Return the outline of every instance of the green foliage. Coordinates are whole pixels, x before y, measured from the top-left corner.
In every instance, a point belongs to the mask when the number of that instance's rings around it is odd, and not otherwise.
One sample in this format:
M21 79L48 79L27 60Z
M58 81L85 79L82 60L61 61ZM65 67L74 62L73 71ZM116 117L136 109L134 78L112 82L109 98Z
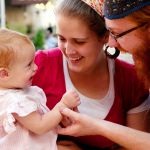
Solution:
M27 27L24 25L16 23L17 24L8 24L7 22L6 26L7 28L20 32L24 34L26 34L27 30Z
M32 40L35 46L36 50L40 49L44 49L45 37L45 33L43 29L39 29L38 31L37 29L37 33L36 31L35 35Z

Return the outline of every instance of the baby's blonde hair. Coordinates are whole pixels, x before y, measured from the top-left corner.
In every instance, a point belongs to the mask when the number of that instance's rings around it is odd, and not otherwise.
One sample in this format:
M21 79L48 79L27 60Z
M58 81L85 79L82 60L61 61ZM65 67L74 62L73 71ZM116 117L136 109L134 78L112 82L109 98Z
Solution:
M12 62L13 62L16 57L16 53L17 51L23 49L20 47L24 47L26 43L27 44L33 46L34 49L34 46L31 40L25 35L15 31L7 29L0 29L0 68L5 67L3 68L8 68L11 63Z

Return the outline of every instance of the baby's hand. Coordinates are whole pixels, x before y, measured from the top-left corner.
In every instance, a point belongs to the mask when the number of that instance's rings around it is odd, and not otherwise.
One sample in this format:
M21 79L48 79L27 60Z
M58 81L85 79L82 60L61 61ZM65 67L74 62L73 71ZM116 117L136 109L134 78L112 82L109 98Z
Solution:
M73 108L78 106L80 104L80 100L79 96L76 91L69 91L65 93L62 98L61 101L62 102L69 108Z

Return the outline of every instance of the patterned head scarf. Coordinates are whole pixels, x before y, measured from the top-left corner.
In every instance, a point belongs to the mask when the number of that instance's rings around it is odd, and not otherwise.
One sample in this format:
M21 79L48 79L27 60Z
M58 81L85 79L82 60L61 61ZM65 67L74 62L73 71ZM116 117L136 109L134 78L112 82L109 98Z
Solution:
M105 0L81 0L84 2L94 9L100 16L103 16L102 9L104 1Z
M141 9L142 7L150 5L150 0L105 0L104 3L104 17L108 18L109 19L117 19L122 18L128 15L137 10Z

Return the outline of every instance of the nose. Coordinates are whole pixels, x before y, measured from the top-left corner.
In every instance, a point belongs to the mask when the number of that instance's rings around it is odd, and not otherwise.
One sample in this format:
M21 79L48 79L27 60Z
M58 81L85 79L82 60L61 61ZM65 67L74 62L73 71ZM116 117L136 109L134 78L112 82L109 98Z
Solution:
M108 43L109 47L116 47L116 49L119 45L119 44L116 39L114 39L110 34L109 36Z
M68 41L65 45L65 48L66 54L75 54L76 52L74 47L73 44L72 44L69 42Z

